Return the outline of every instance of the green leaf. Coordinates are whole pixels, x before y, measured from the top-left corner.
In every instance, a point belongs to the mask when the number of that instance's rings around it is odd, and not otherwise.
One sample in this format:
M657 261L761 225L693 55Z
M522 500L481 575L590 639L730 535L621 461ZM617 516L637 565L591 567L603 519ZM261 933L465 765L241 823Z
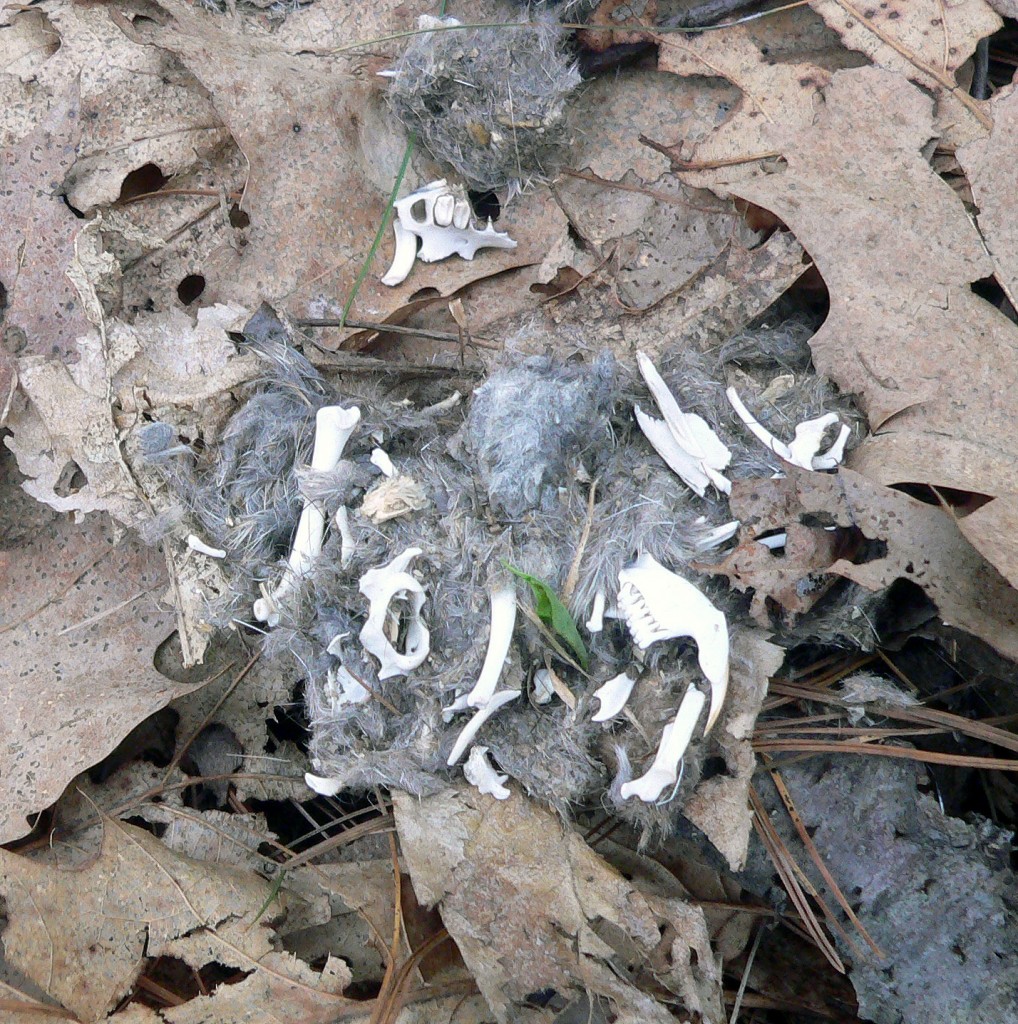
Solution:
M502 565L516 576L529 584L534 595L536 615L552 630L563 639L576 656L581 666L586 670L589 662L587 651L576 626L567 608L549 584L513 566L503 560Z

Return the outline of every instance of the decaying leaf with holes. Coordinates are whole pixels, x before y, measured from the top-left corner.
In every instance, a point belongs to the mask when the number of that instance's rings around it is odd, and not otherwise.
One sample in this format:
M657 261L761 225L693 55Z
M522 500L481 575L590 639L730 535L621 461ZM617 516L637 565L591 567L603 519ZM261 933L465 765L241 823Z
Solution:
M1018 658L1018 594L991 564L967 541L951 511L935 507L883 486L852 470L843 469L836 475L807 472L790 466L786 479L738 482L733 486L732 505L743 520L776 527L821 521L856 531L864 540L881 542L867 558L865 545L855 561L842 557L831 562L824 571L849 579L874 592L889 586L899 579L907 580L924 589L943 620L982 639L1008 658ZM764 573L763 588L773 583L773 573Z
M80 871L61 871L7 851L0 852L0 880L9 922L3 936L7 960L82 1022L101 1021L130 990L149 958L174 957L197 970L213 962L232 968L244 977L160 1015L137 1006L133 1020L163 1020L181 1023L203 1020L235 1020L271 1004L275 1020L290 1022L326 1022L357 1005L340 994L352 978L346 963L331 956L318 972L296 957L273 949L272 925L285 915L289 897L284 889L258 918L273 884L250 871L193 860L170 850L144 829L106 819L102 849L93 863Z
M6 583L0 627L0 676L9 683L0 692L0 840L8 843L30 832L29 817L53 804L76 775L102 760L137 725L175 697L194 687L165 678L152 666L152 653L173 629L172 614L158 603L167 581L160 554L134 540L116 544L112 524L95 517L81 528L30 499L20 488L8 454L2 461L4 475L0 483L0 576Z
M552 987L564 997L583 992L610 1000L619 1022L653 1024L674 1020L670 1011L644 988L663 985L688 1013L712 1020L721 1019L720 982L701 909L680 900L645 893L633 886L598 856L553 813L515 791L507 800L493 800L467 787L457 787L423 800L396 793L394 802L397 826L415 890L420 901L437 906L499 1024L518 1019L518 1009L532 992Z

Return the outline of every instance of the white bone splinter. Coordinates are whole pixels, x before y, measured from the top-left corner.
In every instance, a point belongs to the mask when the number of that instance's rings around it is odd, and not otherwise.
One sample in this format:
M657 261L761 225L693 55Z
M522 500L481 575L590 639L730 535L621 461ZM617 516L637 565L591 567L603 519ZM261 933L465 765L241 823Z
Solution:
M384 566L367 571L359 582L359 590L369 601L369 615L359 634L361 645L381 662L377 678L382 680L398 675L406 675L424 661L430 651L430 633L420 614L426 597L423 585L407 571L410 564L422 551L418 548L408 548ZM396 649L386 634L391 605L394 600L409 601L409 618L405 633L405 649L402 653Z
M636 680L623 672L609 680L596 690L592 695L600 701L600 709L591 719L595 722L608 722L621 713L627 702L635 685Z
M726 394L734 410L750 432L767 447L783 460L800 468L811 471L834 469L843 461L845 447L852 430L842 423L837 438L825 453L819 454L820 445L828 429L839 422L839 418L835 412L798 424L795 429L793 442L786 444L769 432L749 411L734 388L729 387Z
M650 768L644 775L621 786L620 795L624 800L634 796L647 803L655 802L665 788L677 782L679 765L692 737L692 733L699 718L705 702L705 696L691 683L686 691L674 720L664 728L655 758Z
M511 792L505 785L509 775L497 773L489 761L487 756L489 747L484 746L473 746L463 769L465 777L469 783L477 788L480 793L490 795L499 800L509 799Z
M710 426L699 415L683 412L651 360L643 352L637 352L639 367L646 383L664 419L658 420L644 413L639 406L635 406L635 414L642 431L668 466L702 498L709 483L721 491L730 494L732 483L720 472L731 462L731 453Z
M444 178L422 187L394 204L396 215L393 221L396 245L393 262L381 281L388 286L397 286L406 279L417 259L428 263L443 260L454 254L471 261L481 247L512 249L518 244L505 233L496 231L489 218L486 228L478 229L469 200L462 186L449 186Z
M697 644L699 665L711 685L711 705L705 732L710 732L718 717L727 692L729 672L729 641L726 618L693 584L662 566L654 557L644 552L634 565L619 572L618 608L636 644L642 651L657 641L690 636Z
M450 767L456 764L473 740L481 727L494 713L504 705L520 696L521 690L503 690L494 694L486 705L478 710L463 728L448 758L447 763Z
M272 628L279 624L281 605L300 580L307 574L321 551L325 524L325 516L320 506L308 500L304 506L297 528L287 567L279 584L271 593L262 587L263 596L253 604L254 617ZM342 457L343 450L362 416L358 407L346 409L338 406L327 406L318 410L316 417L316 429L311 464L312 472L328 473L335 469Z
M468 708L482 708L487 704L495 690L504 666L507 660L515 623L517 608L516 592L514 587L503 587L490 593L490 609L491 621L488 646L480 674L473 688L466 694L459 695L453 703L443 710L443 718L447 723L457 713Z
M516 589L510 586L493 591L490 596L491 622L488 649L477 681L467 697L467 706L477 708L484 707L491 699L507 659L514 629L517 609Z

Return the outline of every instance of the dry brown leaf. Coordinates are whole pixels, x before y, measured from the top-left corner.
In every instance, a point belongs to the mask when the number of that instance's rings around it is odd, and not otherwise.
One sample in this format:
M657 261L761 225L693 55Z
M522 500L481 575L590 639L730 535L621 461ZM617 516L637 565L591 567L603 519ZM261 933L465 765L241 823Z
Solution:
M811 342L817 370L860 398L874 433L853 455L850 464L873 479L886 484L913 482L989 495L1008 506L1018 465L1012 399L1018 384L1018 366L1014 358L1018 328L971 290L970 283L991 275L994 268L961 202L924 160L920 150L932 133L932 104L927 96L892 73L869 68L839 72L823 95L825 102L813 125L797 132L776 128L772 136L789 163L785 173L740 183L732 190L780 216L812 255L832 295L829 317ZM845 160L845 139L866 137L866 159ZM995 550L983 547L982 554L995 562ZM999 564L1015 580L1015 565Z
M756 765L751 739L769 680L780 668L784 659L784 651L766 639L766 635L757 630L737 630L732 637L730 682L722 719L710 739L719 748L725 763L725 771L700 782L683 804L682 814L699 828L724 856L735 872L745 867L752 824L748 795Z
M1001 20L984 0L882 0L879 4L853 0L811 0L811 6L841 38L844 45L862 53L876 66L902 74L928 89L939 91L944 85L944 77L950 76L952 83L954 74L971 55L980 39L991 35L1001 27Z
M330 960L321 973L272 948L270 923L286 910L285 892L255 921L271 890L272 884L249 871L193 860L171 851L146 831L107 819L102 849L94 863L79 871L59 871L15 854L0 851L0 877L10 921L3 935L6 952L14 965L84 1022L102 1019L133 984L147 957L173 956L197 968L214 961L247 973L245 979L175 1008L169 1021L233 1021L271 1005L274 1020L313 1022L330 1020L352 1003L340 994L351 978L341 961Z
M979 229L993 262L995 277L1014 305L1018 299L1018 226L1014 218L1013 197L1018 191L1018 86L1013 84L998 91L989 103L995 124L989 136L973 142L958 151L957 157L968 178L976 206Z
M886 552L858 565L843 559L833 562L827 570L875 591L903 578L922 588L936 606L943 621L979 637L1009 659L1018 657L1018 593L999 572L972 547L950 513L885 487L847 468L834 475L811 473L788 466L788 477L776 480L736 481L732 491L732 513L749 522L809 521L821 516L834 525L857 528L867 540L884 542Z
M757 541L754 535L761 529L772 529L755 524L748 536L718 564L697 564L699 571L726 576L731 585L741 592L752 592L750 612L760 626L767 628L772 624L768 600L774 601L793 616L805 613L826 593L834 581L824 579L823 574L837 555L838 537L818 527L807 526L787 520L786 541L780 552L775 552ZM804 580L810 580L810 586L801 585Z
M776 124L807 127L813 122L819 91L830 81L830 72L809 62L795 63L774 62L768 47L749 26L741 25L722 32L710 32L695 36L668 35L661 38L659 69L687 78L715 77L727 79L742 92L726 119L711 132L690 138L683 133L679 142L659 131L649 133L654 140L668 144L676 170L692 169L682 177L691 184L712 188L724 195L724 188L715 188L719 183L762 173L777 154L772 132Z
M210 417L220 393L258 374L261 365L254 356L240 356L225 332L245 321L247 313L238 306L213 306L200 310L196 325L182 311L137 318L132 326L115 321L79 335L73 349L78 360L69 366L62 360L37 356L20 359L18 366L21 386L31 402L11 413L9 447L14 451L22 471L30 478L25 490L60 511L83 513L104 509L124 523L135 523L146 514L137 481L121 455L121 433L113 417L112 399L119 399L122 427L137 425L139 412L151 413L173 404L202 418ZM69 494L61 479L72 463L83 476Z
M713 1020L721 1017L720 982L701 910L679 900L645 894L628 883L550 812L516 792L506 801L496 801L469 788L458 788L421 800L397 792L394 805L403 852L419 901L439 907L445 925L499 1022L512 1021L529 993L551 987L562 994L585 992L612 1000L619 1022L650 1024L674 1020L670 1011L630 981L628 971L648 972L684 1003L687 1011Z
M6 199L0 215L0 282L7 296L0 347L12 356L55 355L72 359L77 336L89 329L80 300L65 272L73 256L73 244L80 222L59 196L63 180L74 160L81 129L79 92L76 83L54 99L32 134L0 151L0 195Z
M10 842L30 831L26 817L51 805L76 775L101 760L140 722L191 686L176 685L153 669L152 654L172 628L172 615L157 604L166 579L160 554L135 542L115 543L111 525L96 517L80 528L33 501L19 489L8 464L2 484L0 578L4 581L3 616L0 626L0 674L8 683L0 696L0 842Z

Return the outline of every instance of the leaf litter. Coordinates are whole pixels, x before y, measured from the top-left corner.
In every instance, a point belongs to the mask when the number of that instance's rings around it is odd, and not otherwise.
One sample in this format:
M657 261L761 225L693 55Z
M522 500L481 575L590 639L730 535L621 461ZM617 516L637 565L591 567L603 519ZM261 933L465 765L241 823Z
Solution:
M663 5L638 4L639 32L619 27L623 6L600 3L580 41L604 68L565 100L565 129L550 182L485 198L518 248L416 268L398 289L379 284L391 256L385 206L408 151L406 133L386 110L384 70L396 64L418 16L444 12L387 2L369 10L324 0L291 11L240 4L223 17L174 0L118 10L50 1L0 14L3 196L18 214L0 219L0 408L24 483L4 527L7 583L35 575L9 602L9 677L59 682L9 694L15 713L0 777L7 780L4 867L6 995L21 1010L47 999L84 1019L249 1020L271 1003L275 1019L567 1019L670 1020L675 1009L717 1021L728 989L775 1012L808 1003L804 984L766 1003L776 947L752 921L786 912L738 871L754 865L755 751L828 751L831 740L760 743L758 716L780 730L811 711L805 698L767 696L767 681L806 657L844 659L875 646L894 669L894 629L937 616L1012 661L1017 655L1011 394L1013 390L1012 92L990 45L991 99L975 94L981 45L1013 11L980 1L861 4L825 0L703 32L656 32ZM484 557L468 529L456 550L525 572L590 657L587 678L545 627L518 624L501 683L512 698L481 734L511 795L496 801L429 767L426 796L401 757L427 766L447 725L416 679L379 682L369 662L356 702L337 705L355 761L387 757L394 819L376 787L311 799L303 785L309 729L321 745L321 695L339 693L334 650L363 674L342 637L361 625L322 566L300 585L295 619L264 642L236 615L228 641L214 625L216 602L254 582L186 541L195 528L153 457L153 425L175 459L212 459L232 417L274 384L250 314L267 299L281 316L286 340L327 372L329 392L370 412L353 464L380 446L429 500L365 534L357 490L344 492L353 543L379 556L416 522L463 529L456 488L470 457L470 409L427 425L413 405L450 411L486 377L536 356L550 378L607 350L615 362L603 435L588 424L588 460L566 461L557 496L573 508L556 535L554 501L501 524L483 488L471 487L489 539ZM648 806L619 798L620 787L649 766L682 693L696 684L694 650L652 647L617 721L593 724L591 694L633 656L615 619L611 558L633 531L632 559L647 547L724 604L731 627L731 676L723 715L709 737L697 732L675 766L675 790ZM709 423L732 453L732 497L684 495L633 426L632 407L649 402L635 371L637 350L657 363L682 406ZM837 472L793 470L746 436L723 396L733 386L774 437L825 411L869 420ZM458 603L431 606L433 680L469 677L483 650L488 579L460 575ZM828 939L779 829L765 836L813 942L849 971L866 1017L892 1012L902 993L880 985L831 915ZM167 758L137 727L172 699L171 762L164 770L122 757ZM410 152L401 194L450 170L420 144ZM916 729L871 749L954 764ZM453 610L472 653L455 664L439 622ZM734 546L697 549L693 538L739 519ZM535 665L555 679L545 711L531 691ZM511 94L477 116L512 129ZM410 363L435 375L385 380L375 368ZM492 0L470 16L497 22L522 15ZM440 972L414 973L450 943L459 949ZM429 551L417 575L434 587L442 559ZM859 867L824 847L841 884ZM299 321L344 319L367 327L302 329ZM805 318L809 346L796 347L788 317ZM67 790L124 740L127 752ZM402 643L405 620L392 613L387 642ZM421 332L413 343L384 329L385 321ZM101 670L81 657L102 640ZM922 635L944 663L958 653ZM574 758L550 773L536 758ZM394 824L398 848L375 842ZM159 972L183 963L188 981ZM376 988L373 1003L343 994ZM491 129L468 124L474 145Z

